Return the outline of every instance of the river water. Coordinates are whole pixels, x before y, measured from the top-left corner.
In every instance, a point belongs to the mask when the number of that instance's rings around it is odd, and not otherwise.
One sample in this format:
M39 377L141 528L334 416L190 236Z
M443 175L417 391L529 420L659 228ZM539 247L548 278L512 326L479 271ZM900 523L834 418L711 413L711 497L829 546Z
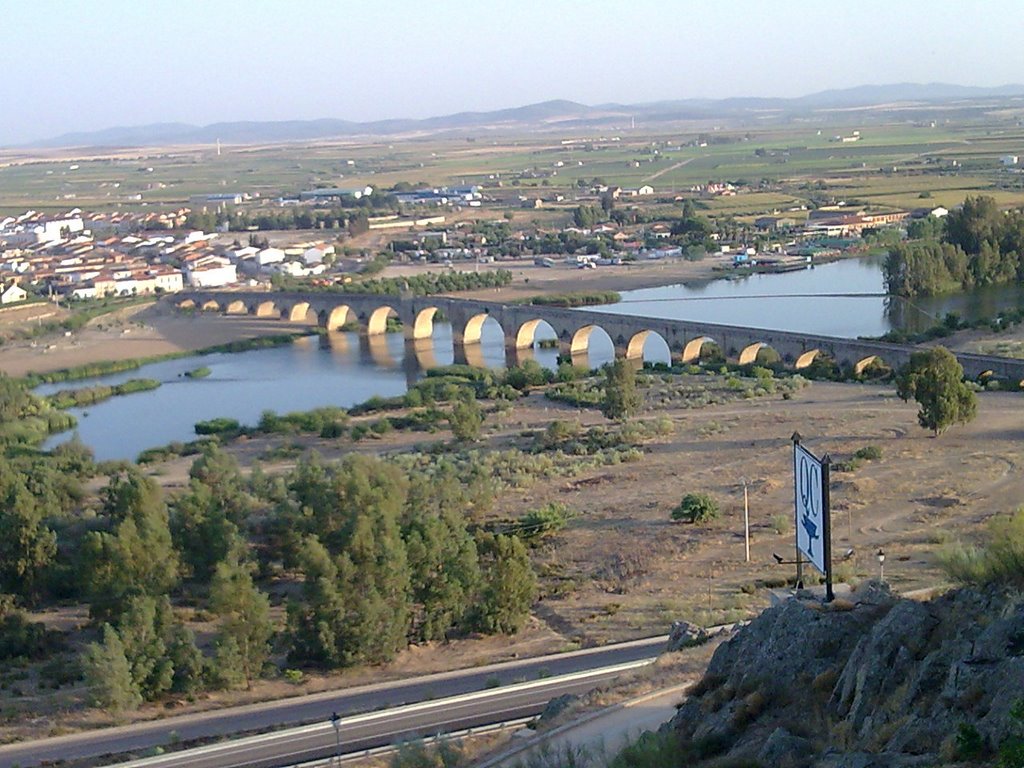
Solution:
M423 374L423 366L448 364L454 361L450 326L436 322L432 344L407 347L401 334L389 334L369 341L349 332L304 338L292 345L235 354L219 354L154 363L137 370L82 381L38 387L38 394L102 383L117 383L132 378L152 378L163 382L158 389L115 398L71 413L78 417L78 434L100 459L134 459L143 449L195 438L194 423L224 416L252 426L266 409L284 413L331 405L347 407L374 397L400 395ZM807 270L622 292L622 303L593 309L603 312L684 319L847 337L881 335L892 328L921 331L952 310L965 318L992 317L1000 308L1024 306L1024 287L1014 286L909 302L884 296L878 257L841 261ZM506 363L501 329L489 320L475 362L497 367ZM598 366L612 359L612 344L606 335L593 333L587 365ZM662 340L652 337L644 351L648 360L668 360L668 349ZM531 353L541 364L554 367L557 350L539 348ZM210 367L211 375L201 379L186 378L183 373L200 366ZM68 438L66 434L50 438L47 448Z

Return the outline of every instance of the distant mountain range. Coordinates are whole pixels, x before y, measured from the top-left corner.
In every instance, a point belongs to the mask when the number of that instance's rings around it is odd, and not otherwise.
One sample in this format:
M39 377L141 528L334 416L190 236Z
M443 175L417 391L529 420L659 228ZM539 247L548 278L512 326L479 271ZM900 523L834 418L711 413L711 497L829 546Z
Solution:
M791 119L822 111L877 107L887 110L932 112L941 104L1024 97L1024 85L1016 84L993 87L974 87L937 83L925 84L903 83L828 90L796 98L746 98L673 100L639 104L605 104L590 106L566 100L554 100L520 107L484 112L465 112L423 119L393 119L365 122L330 119L278 121L223 122L202 126L179 123L166 123L69 133L29 145L47 148L81 146L109 147L208 144L219 141L230 144L313 140L342 137L471 131L475 129L538 130L557 128L625 128L633 122L646 125L718 120L735 122Z

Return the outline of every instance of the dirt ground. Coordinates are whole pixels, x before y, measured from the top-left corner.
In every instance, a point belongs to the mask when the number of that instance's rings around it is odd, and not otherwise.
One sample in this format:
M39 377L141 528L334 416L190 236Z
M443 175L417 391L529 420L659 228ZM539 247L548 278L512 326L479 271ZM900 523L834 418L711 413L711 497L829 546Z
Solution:
M180 313L163 301L149 305L135 306L96 318L82 330L44 339L9 342L0 349L0 371L11 376L23 376L31 372L47 372L98 361L134 359L204 348L237 340L296 331L302 327L277 320L244 316L191 315Z
M606 266L593 269L581 269L562 263L550 268L533 265L533 258L460 268L464 271L507 269L513 273L513 282L506 287L460 292L458 297L503 301L520 299L543 293L556 293L580 291L619 291L669 285L688 281L710 279L715 275L713 267L731 263L731 255L710 257L700 261L677 259L633 262L615 266ZM384 271L383 276L394 277L438 271L438 265L391 265Z

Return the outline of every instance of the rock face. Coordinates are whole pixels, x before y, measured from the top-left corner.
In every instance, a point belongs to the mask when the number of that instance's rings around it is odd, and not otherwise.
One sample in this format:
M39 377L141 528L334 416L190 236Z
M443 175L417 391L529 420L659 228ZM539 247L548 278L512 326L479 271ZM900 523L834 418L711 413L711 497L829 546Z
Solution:
M926 603L899 599L871 581L843 601L828 607L811 600L794 599L769 609L717 650L704 676L667 727L675 730L692 762L720 755L744 764L770 766L828 766L832 768L926 766L954 762L957 729L968 723L975 728L990 751L1024 725L1009 714L1014 704L1024 698L1024 597L990 591L960 590Z
M684 621L676 621L672 624L665 652L674 652L705 643L710 638L707 630L700 626Z

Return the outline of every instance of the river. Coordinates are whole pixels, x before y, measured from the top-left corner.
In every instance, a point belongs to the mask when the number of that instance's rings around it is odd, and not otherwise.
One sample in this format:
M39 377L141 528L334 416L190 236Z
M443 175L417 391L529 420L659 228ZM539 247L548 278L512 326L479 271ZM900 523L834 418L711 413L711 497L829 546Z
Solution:
M194 439L194 423L218 417L234 418L245 424L255 424L264 410L287 413L331 405L347 407L376 396L400 395L422 374L424 365L444 365L454 361L450 326L436 322L432 342L409 356L401 334L389 334L369 341L349 332L307 337L292 345L235 354L219 354L154 363L140 369L83 381L41 386L35 391L40 394L101 383L117 383L132 378L152 378L163 382L158 389L114 398L83 409L71 409L79 423L77 431L100 459L133 459L145 448ZM797 272L771 274L623 292L621 303L593 309L605 312L666 317L848 337L880 335L893 328L919 332L952 310L965 318L990 317L1000 308L1024 306L1024 288L1018 285L909 302L884 296L878 256L840 261ZM505 364L502 330L487 323L479 354L485 364L496 367ZM612 359L612 347L607 335L593 334L588 364L595 367ZM647 359L666 360L669 354L663 340L652 338L645 349ZM554 366L558 351L538 348L533 354L542 365ZM199 366L210 367L211 375L200 379L185 378L184 373ZM47 448L68 438L66 434L52 437Z

